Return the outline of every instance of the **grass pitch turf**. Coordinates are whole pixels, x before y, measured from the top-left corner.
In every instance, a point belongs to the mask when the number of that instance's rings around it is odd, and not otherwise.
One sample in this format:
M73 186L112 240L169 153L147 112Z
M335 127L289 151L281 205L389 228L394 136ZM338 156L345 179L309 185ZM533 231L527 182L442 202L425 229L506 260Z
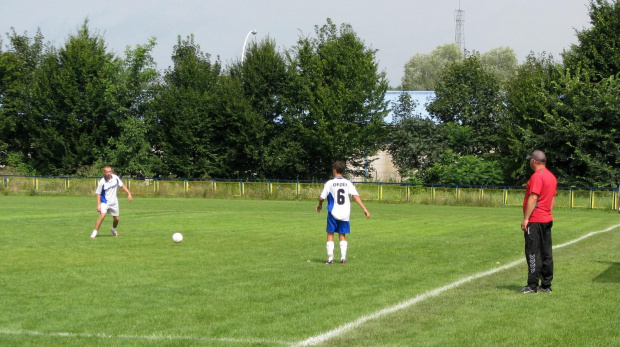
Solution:
M0 345L44 345L77 346L88 345L163 346L207 345L211 346L292 345L472 275L523 259L523 264L468 283L330 337L322 343L329 346L480 345L497 346L556 345L609 345L618 344L620 271L620 227L554 251L555 279L552 294L517 295L526 278L520 208L495 208L366 203L373 217L366 221L360 208L353 204L348 264L325 265L325 212L315 213L315 201L277 201L151 198L128 201L121 196L121 221L118 239L110 236L111 217L107 217L95 241L88 238L97 217L94 197L0 196ZM620 223L620 216L613 211L556 209L553 233L555 246ZM170 238L174 232L182 232L185 240L177 245Z

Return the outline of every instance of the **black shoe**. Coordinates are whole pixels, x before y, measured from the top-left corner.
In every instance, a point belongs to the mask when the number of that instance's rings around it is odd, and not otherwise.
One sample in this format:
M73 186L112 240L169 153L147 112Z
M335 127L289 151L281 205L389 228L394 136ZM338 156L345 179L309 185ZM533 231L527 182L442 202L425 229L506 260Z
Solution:
M541 292L548 293L552 292L552 291L551 287L540 287L537 289Z
M346 264L347 263L346 259L341 259L341 261L339 261L343 264Z
M325 261L325 264L329 265L333 264L333 260L329 260Z
M537 288L535 287L524 286L520 291L517 292L519 293L528 294L532 294L537 293Z

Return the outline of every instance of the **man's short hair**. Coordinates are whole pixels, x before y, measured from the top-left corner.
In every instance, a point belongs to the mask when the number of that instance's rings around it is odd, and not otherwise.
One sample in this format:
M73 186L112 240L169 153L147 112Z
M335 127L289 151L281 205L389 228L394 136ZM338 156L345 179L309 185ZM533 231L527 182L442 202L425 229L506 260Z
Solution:
M341 161L337 161L335 162L334 162L332 167L335 171L336 169L336 173L341 174L343 174L345 170L345 165Z
M527 160L533 159L537 161L542 163L546 163L546 156L544 152L540 150L534 150L531 154L526 157Z

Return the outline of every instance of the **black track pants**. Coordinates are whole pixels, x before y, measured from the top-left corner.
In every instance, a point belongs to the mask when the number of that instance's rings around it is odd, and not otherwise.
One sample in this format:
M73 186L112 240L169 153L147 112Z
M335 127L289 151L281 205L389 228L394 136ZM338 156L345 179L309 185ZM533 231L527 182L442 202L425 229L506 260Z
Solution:
M529 223L527 227L528 231L524 232L525 242L525 252L528 268L528 286L533 287L539 286L539 280L542 287L550 287L553 277L552 239L551 230L553 222L547 223Z

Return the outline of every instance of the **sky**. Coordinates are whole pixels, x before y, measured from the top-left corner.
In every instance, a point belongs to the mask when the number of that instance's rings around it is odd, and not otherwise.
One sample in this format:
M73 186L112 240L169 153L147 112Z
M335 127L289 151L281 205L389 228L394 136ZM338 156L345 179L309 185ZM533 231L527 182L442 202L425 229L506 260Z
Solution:
M6 35L13 27L17 33L33 37L39 28L46 41L59 48L88 18L90 30L102 36L107 44L108 50L123 58L126 46L145 45L153 36L158 42L152 53L159 70L163 71L171 65L170 56L179 36L184 39L191 33L203 52L227 65L240 59L246 37L250 31L256 30L258 34L249 36L248 41L272 38L281 51L294 47L301 36L315 37L315 26L325 25L328 17L339 26L344 23L349 24L368 48L377 50L376 57L380 71L385 71L391 86L396 87L401 83L405 64L416 54L427 54L440 45L455 42L455 10L463 10L465 48L469 51L485 52L497 47L511 47L515 52L520 63L530 54L550 53L559 60L561 52L577 42L576 33L591 26L588 14L588 0L390 0L178 0L174 1L154 0L0 0L0 36L3 52L8 42Z

